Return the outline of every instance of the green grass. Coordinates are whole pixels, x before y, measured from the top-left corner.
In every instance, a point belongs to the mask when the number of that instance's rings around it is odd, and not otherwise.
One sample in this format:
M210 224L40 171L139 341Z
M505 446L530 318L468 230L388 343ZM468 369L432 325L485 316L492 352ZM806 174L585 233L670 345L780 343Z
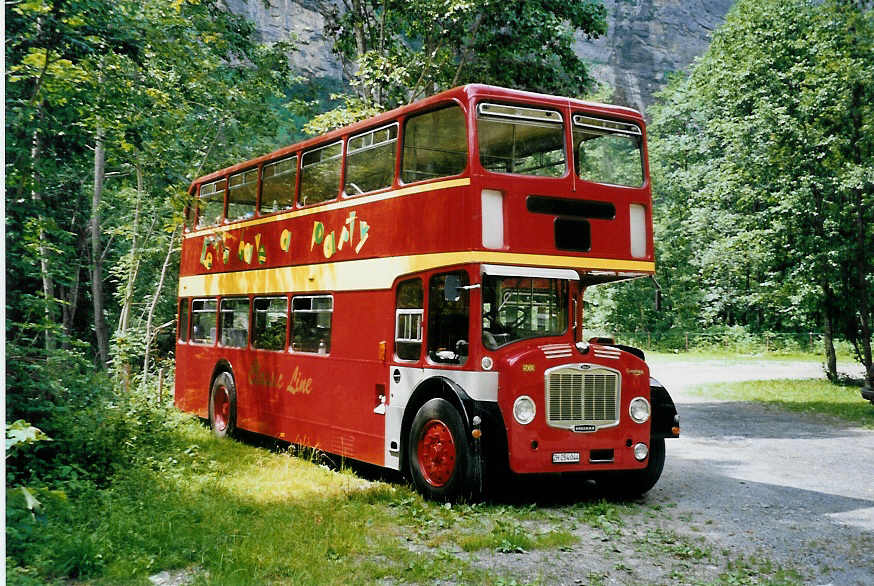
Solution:
M760 402L799 412L824 414L840 418L850 423L864 427L874 429L874 408L869 401L862 399L859 387L835 385L823 380L773 380L745 382L712 384L696 387L695 392L712 398Z

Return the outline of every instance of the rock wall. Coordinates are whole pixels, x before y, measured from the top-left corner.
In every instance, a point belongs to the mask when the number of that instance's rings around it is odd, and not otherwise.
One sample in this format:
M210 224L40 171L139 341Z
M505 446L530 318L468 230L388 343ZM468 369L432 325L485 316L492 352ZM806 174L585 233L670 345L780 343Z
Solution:
M578 40L575 51L592 64L594 77L614 88L613 102L645 111L646 107L653 102L653 94L664 86L668 74L685 68L708 48L712 32L720 25L735 0L604 0L608 15L608 36L595 40Z
M615 89L612 101L644 111L653 100L653 95L664 85L668 73L683 69L708 48L711 34L723 21L734 0L604 0L608 13L608 36L596 40L578 39L576 49L579 55L591 63L594 77ZM228 10L243 15L254 21L262 39L266 41L285 39L291 34L299 38L299 50L289 58L292 64L308 76L341 78L342 70L323 32L324 19L318 9L319 5L333 0L225 0Z

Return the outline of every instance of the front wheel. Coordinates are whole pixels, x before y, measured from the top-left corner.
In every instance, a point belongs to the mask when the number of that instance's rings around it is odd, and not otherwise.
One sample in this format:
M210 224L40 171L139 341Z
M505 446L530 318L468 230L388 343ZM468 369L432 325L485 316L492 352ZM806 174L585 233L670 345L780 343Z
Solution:
M228 372L222 372L215 379L211 389L209 403L209 422L215 436L222 438L233 435L236 428L236 395L233 377Z
M605 479L599 481L599 485L604 488L605 496L613 496L625 499L640 497L654 487L658 481L664 468L665 458L665 438L652 438L650 444L650 450L647 465L644 469L612 474Z
M408 474L419 492L429 498L437 500L448 500L474 493L475 464L470 442L467 437L463 420L457 409L445 399L436 398L428 401L420 407L412 423L407 444L407 454Z

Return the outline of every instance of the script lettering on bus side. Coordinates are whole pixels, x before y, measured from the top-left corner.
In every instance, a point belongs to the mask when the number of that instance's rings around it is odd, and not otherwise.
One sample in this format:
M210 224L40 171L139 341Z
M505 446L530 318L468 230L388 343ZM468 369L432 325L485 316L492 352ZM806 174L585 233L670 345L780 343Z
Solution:
M257 360L252 363L248 376L248 383L253 386L283 388L291 394L311 394L313 383L312 377L308 377L300 370L299 366L295 366L290 379L287 385L285 383L285 376L280 372L272 372L266 369Z
M251 386L272 387L281 387L284 381L282 373L275 373L267 370L256 360L254 360L248 375L248 381Z
M312 391L312 377L305 377L297 365L292 374L291 381L286 388L287 391L292 394L310 394Z
M356 222L358 227L358 237L354 247L355 254L359 254L369 236L370 226L366 221L357 217L357 212L351 210L337 236L337 230L328 231L324 224L319 221L314 221L310 250L314 249L316 245L322 245L322 250L325 258L330 258L339 251L342 251L345 245L352 247L355 236Z

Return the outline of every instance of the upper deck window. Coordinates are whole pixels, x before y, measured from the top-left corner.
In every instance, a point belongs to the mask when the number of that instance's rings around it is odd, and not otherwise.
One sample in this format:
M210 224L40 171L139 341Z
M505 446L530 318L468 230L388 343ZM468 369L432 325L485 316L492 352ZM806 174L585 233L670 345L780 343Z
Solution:
M453 105L441 109L414 116L407 120L404 129L404 144L401 177L403 182L410 183L435 178L460 174L466 169L468 156L466 127L463 113L460 107Z
M258 172L256 168L251 170L231 175L229 179L229 187L227 219L231 221L249 218L253 216L255 211L257 192L257 180Z
M347 145L345 188L345 195L355 195L390 187L394 178L398 124L391 125L367 132L350 138Z
M220 180L205 184L200 187L198 210L197 228L221 224L224 208L224 195L227 181L221 178Z
M477 110L478 137L481 163L488 171L538 176L557 177L563 176L567 170L564 143L563 121L560 113L552 110L487 103L480 103Z
M644 180L642 146L642 130L635 124L579 115L573 116L573 135L576 172L581 179L601 183L634 187L643 186Z
M264 214L293 208L297 173L297 155L266 164L262 168L262 192L260 208L260 213Z
M303 153L302 158L300 200L300 205L312 205L336 198L339 192L342 155L342 140Z

